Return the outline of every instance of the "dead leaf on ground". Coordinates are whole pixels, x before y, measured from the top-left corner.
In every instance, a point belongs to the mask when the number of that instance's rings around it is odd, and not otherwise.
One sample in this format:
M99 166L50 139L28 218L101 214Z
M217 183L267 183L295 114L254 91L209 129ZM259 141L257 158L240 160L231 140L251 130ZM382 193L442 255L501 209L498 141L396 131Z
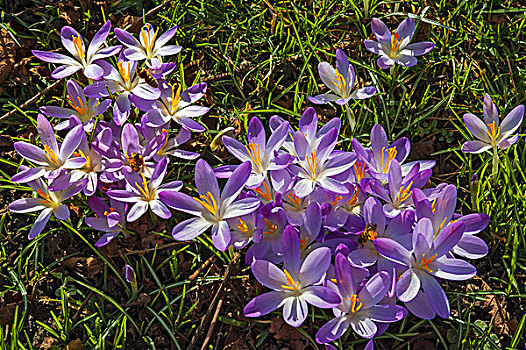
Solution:
M0 82L2 82L8 78L14 66L15 56L15 43L8 32L3 27L0 31Z
M54 344L56 340L55 338L51 337L45 337L41 344L40 345L39 350L49 350Z
M76 339L71 341L67 344L67 350L82 350L82 344L80 339Z
M274 338L288 343L290 350L303 350L308 346L309 342L297 329L285 323L283 319L277 317L272 323L270 329L270 333L273 334Z

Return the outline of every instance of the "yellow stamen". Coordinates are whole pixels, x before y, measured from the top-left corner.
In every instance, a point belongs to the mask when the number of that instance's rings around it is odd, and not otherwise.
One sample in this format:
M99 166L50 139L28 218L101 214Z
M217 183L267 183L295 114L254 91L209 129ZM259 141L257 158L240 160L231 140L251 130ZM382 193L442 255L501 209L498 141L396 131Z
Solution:
M446 216L440 225L438 229L437 234L438 235L444 226L446 222L447 218Z
M52 163L57 166L60 166L59 161L58 163L58 158L54 151L46 144L44 144L44 149L46 158Z
M170 85L172 89L171 103L170 108L170 112L172 115L176 113L179 102L180 104L181 99L180 95L181 93L182 87L180 86L176 89L174 85Z
M397 153L396 146L395 147L389 148L384 147L382 150L382 162L383 172L386 173L388 172L390 161L396 158ZM386 151L388 155L387 160L385 160L385 153Z
M84 104L80 96L77 96L78 103L76 102L75 101L72 95L69 95L69 99L68 102L70 106L82 116L86 116L87 112L86 106Z
M495 122L494 120L491 124L487 124L488 127L487 131L486 129L488 135L492 141L492 143L496 144L497 138L499 137L500 133L500 125L495 131Z
M397 198L398 202L400 203L404 201L410 197L412 193L411 187L413 183L413 181L411 181L404 189L404 186L402 185L399 191Z
M43 204L48 203L53 203L54 201L51 197L51 196L47 194L40 188L39 189L38 187L37 192L44 200L39 201Z
M264 199L269 202L272 200L272 194L270 190L266 180L265 180L260 187L255 189L254 191ZM261 186L263 186L263 189L261 189Z
M437 198L435 198L432 202L431 207L432 205L432 213L434 214L436 209L437 203Z
M351 306L351 313L355 313L359 311L362 307L363 306L362 302L359 302L358 296L354 294L350 296L352 297L347 298L351 301L352 305Z
M207 192L206 195L200 195L200 199L195 197L192 198L195 200L208 210L212 215L216 216L218 212L217 202L211 193L212 192Z
M400 37L398 33L396 32L391 34L391 50L392 54L396 54L401 45L402 41L403 41L404 37Z
M105 211L104 214L106 216L110 215L109 214L114 212L115 210L112 206L111 208L110 206L109 211Z
M149 181L147 181L143 173L141 173L141 176L143 180L142 182L142 186L140 186L136 181L135 184L137 188L141 193L144 197L146 199L151 199L151 196L148 184L149 184Z
M238 218L238 219L240 223L238 224L236 224L236 226L240 232L241 232L246 235L249 231L249 229L245 221L244 221L240 218Z
M130 83L131 75L131 68L132 64L129 62L118 61L118 69L126 84L128 84ZM126 67L123 66L126 65Z
M147 24L142 28L141 29L141 34L145 47L147 54L150 54L155 42L157 34L158 34L159 29L158 27L154 34L152 38L150 35L151 24Z
M344 198L340 195L338 196L337 196L333 202L331 204L333 207L336 206L339 200L343 199Z
M286 273L287 281L287 285L281 285L281 287L285 289L294 291L298 290L299 286L299 281L295 281L290 274L285 268L284 271L285 275Z
M79 57L83 60L85 59L85 52L84 52L82 39L79 33L77 36L73 35L72 38L74 45L76 51Z
M316 154L316 150L315 149L312 153L311 151L311 155L306 157L307 165L308 165L313 181L315 178L315 177L319 161Z
M362 163L357 161L353 166L354 171L356 180L357 182L364 178L365 176L365 164Z
M272 225L266 218L264 219L266 228L263 232L264 234L268 234L270 235L275 233L278 227L276 225Z
M290 193L286 195L288 196L287 197L292 204L297 207L299 207L301 205L302 201L302 199L297 197L294 193Z
M84 154L82 150L80 148L77 153L76 151L74 154L76 157L80 157L85 158L86 162L84 166L82 167L85 168L89 169L91 168L90 163L90 158Z
M333 79L333 80L335 84L338 88L339 89L341 94L343 95L345 92L347 87L346 86L347 83L344 78L342 74L341 75L337 69L335 71L336 75Z
M252 142L254 141L250 141L249 145L245 146L249 155L250 158L254 164L256 164L259 168L261 165L261 155L259 147L259 144L256 144Z
M291 132L289 132L289 136L291 137L292 142L294 142L294 138Z
M433 261L437 256L437 254L435 254L428 259L425 258L425 254L422 254L422 262L421 262L423 266L422 266L426 271L431 272L432 272L431 268L428 267L430 266L427 266L433 262Z
M356 205L358 201L358 197L360 192L360 189L358 188L356 188L354 193L350 199L348 200L347 204L352 208Z
M337 279L335 278L331 279L330 280L330 281L336 284L337 284Z
M160 155L163 154L163 151L167 144L169 138L168 135L168 130L164 128L163 128L161 132L164 134L165 134L165 140L163 144L156 153Z

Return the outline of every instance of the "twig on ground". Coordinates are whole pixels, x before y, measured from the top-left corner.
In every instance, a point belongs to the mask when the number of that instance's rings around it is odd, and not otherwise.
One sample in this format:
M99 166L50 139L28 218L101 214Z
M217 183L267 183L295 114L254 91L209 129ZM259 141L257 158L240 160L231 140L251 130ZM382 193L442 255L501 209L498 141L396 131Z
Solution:
M220 299L222 305L223 292L229 280L232 273L235 268L236 263L240 257L240 253L236 252L233 258L230 262L228 266L224 275L223 280L219 288L213 298L208 309L191 341L191 342L187 350L192 350L196 347L197 343L201 336L204 330L206 324L212 323L210 327L213 331L214 324L218 314L221 305L218 305L216 314L214 312L214 319L210 320L212 316L212 312L216 309L214 308ZM207 338L205 346L209 339L208 334ZM211 334L211 331L207 332Z
M198 274L204 270L210 263L214 262L217 257L216 255L212 255L209 259L204 262L189 278L190 281L192 281L196 278Z

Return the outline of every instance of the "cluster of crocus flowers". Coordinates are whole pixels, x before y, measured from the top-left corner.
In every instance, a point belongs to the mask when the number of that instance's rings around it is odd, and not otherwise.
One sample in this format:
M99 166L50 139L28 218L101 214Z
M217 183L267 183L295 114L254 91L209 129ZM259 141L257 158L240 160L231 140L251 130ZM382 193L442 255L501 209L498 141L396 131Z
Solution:
M169 157L195 159L199 154L177 148L189 140L192 132L201 132L205 130L200 124L190 119L208 113L208 108L195 105L207 90L205 82L184 90L175 82L169 83L168 75L176 65L172 63L162 63L163 56L174 55L182 49L179 45L167 45L176 32L176 26L163 33L148 23L141 29L138 40L123 30L115 29L116 36L125 46L108 46L107 39L112 26L108 20L94 36L89 47L83 37L72 28L64 27L61 32L62 44L73 57L53 52L33 51L36 57L44 61L61 65L51 75L58 79L70 76L81 70L88 79L86 87L76 75L65 83L67 93L64 107L43 105L37 118L37 129L42 147L21 140L15 144L15 149L31 166L22 165L19 172L11 177L14 183L26 183L35 190L32 198L19 199L10 205L10 210L18 213L41 212L28 235L33 240L44 228L52 214L59 220L69 219L68 201L79 192L83 192L94 215L86 217L85 224L102 233L94 245L100 247L107 245L121 233L128 234L126 224L138 220L147 212L162 219L171 218L171 211L162 199L161 194L181 190L182 182L171 179L168 171ZM132 121L132 104L144 111ZM46 117L63 119L54 128ZM104 59L119 54L116 63Z

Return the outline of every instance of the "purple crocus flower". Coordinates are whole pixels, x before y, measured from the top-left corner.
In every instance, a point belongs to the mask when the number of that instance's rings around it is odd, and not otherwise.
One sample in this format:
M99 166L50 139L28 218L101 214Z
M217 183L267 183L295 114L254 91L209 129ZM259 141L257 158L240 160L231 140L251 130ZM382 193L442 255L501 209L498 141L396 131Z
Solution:
M72 109L52 106L45 106L40 108L40 111L44 114L56 118L66 118L67 120L60 123L55 126L56 131L66 129L69 125L69 118L72 116L76 116L83 124L85 132L90 133L92 130L95 122L94 118L103 113L111 106L111 99L106 99L100 102L98 99L90 98L86 99L83 91L79 84L73 80L68 80L67 85L67 90L69 99L68 102Z
M378 65L383 69L387 69L393 66L395 63L405 67L411 67L416 65L418 60L415 56L420 56L429 52L434 48L434 44L430 42L424 42L409 44L415 32L415 23L412 18L408 18L401 22L397 29L392 33L382 21L373 17L371 24L371 29L377 40L378 41L368 40L364 41L365 46L368 51L380 55L377 61Z
M257 243L261 241L265 224L264 223L264 216L256 211L243 216L227 220L231 229L231 242L233 247L237 249L241 249L247 246L251 242Z
M72 197L83 189L86 184L87 179L82 180L75 183L62 191L49 191L44 182L40 178L29 182L28 185L37 192L40 198L23 198L15 201L9 205L9 210L16 213L25 213L42 211L29 231L28 239L33 239L42 231L52 214L59 220L68 220L70 213L68 207L63 202Z
M122 232L126 225L126 213L128 208L128 204L123 202L118 201L110 197L110 205L100 198L95 196L90 196L87 200L88 204L97 216L95 217L87 217L85 220L86 224L92 228L99 231L104 232L103 236L95 243L95 246L100 247L107 245Z
M256 210L260 205L259 199L251 197L236 200L246 183L250 174L251 166L249 162L245 162L238 167L227 182L220 195L218 182L213 170L207 162L201 159L196 163L195 172L195 184L199 194L199 198L176 192L161 192L160 197L169 207L197 216L184 221L175 226L172 232L174 239L182 241L192 239L198 236L212 226L212 240L216 248L223 251L227 249L231 241L231 234L227 220L249 214Z
M109 92L114 93L120 92L113 107L113 114L114 120L117 125L121 125L126 121L130 114L131 105L130 100L130 96L136 96L146 100L156 100L160 95L160 91L156 88L150 86L136 75L137 62L124 60L122 54L117 64L118 70L107 62L103 61L99 63L104 69L105 73L105 80L101 81L97 81L86 87L84 91L86 96L93 98L105 97L109 96Z
M345 194L349 192L346 186L332 178L332 176L339 174L352 167L356 158L356 154L349 152L333 152L336 145L338 134L336 129L331 129L322 139L317 148L312 148L303 134L298 130L294 136L294 143L299 162L299 166L291 165L291 171L297 175L299 180L294 187L294 191L297 197L302 198L312 193L317 185L329 191L341 194Z
M43 115L39 114L37 118L37 129L44 148L43 150L32 144L21 141L14 144L15 150L26 159L38 165L36 168L29 168L20 172L12 177L11 181L16 182L28 182L43 176L49 179L55 179L65 169L78 169L85 165L86 159L82 157L71 157L81 142L81 137L84 133L82 126L78 126L72 129L66 136L59 149L53 129L48 121Z
M465 142L462 146L462 151L468 153L480 153L491 149L495 152L497 148L500 149L506 149L518 140L519 134L513 135L521 125L524 114L524 106L520 105L516 107L500 122L497 107L492 101L489 95L485 94L483 106L484 123L479 118L472 114L465 114L463 117L466 126L473 136L478 140Z
M58 53L32 50L32 53L38 58L43 61L51 63L62 64L52 72L51 76L56 79L60 79L69 76L82 69L85 76L90 79L97 80L101 79L104 74L104 70L100 65L100 60L117 54L121 49L121 45L101 48L105 41L111 28L111 24L108 20L95 35L86 52L84 40L80 34L74 29L68 26L64 26L61 31L61 40L63 45L73 58Z
M396 293L399 300L403 302L409 302L415 298L422 286L429 303L433 310L442 318L448 318L450 313L449 304L445 293L436 278L460 281L469 279L476 274L476 269L466 261L447 257L448 252L459 242L465 229L465 224L461 222L452 223L446 227L434 238L432 220L423 218L415 225L413 236L413 249L409 250L395 241L379 238L375 239L375 246L379 253L396 263L406 266L407 270L402 274L396 285Z
M158 145L157 152L153 155L153 160L157 161L168 155L183 159L192 160L197 158L201 155L195 152L179 149L178 147L191 139L191 132L185 128L181 128L175 137L171 138L169 136L169 125L167 124L157 127L153 127L148 125L146 118L142 118L139 131L143 137L141 141L141 146L146 148L150 145Z
M354 91L352 91L355 83L355 71L353 65L349 63L348 57L346 55L341 49L336 49L336 70L328 62L321 62L318 66L319 76L324 83L333 93L321 94L313 97L309 97L309 101L315 104L326 104L330 102L334 102L340 105L346 105L350 99L364 99L372 97L376 94L376 88L372 86L365 87Z
M267 205L262 208L262 212L264 216L263 234L260 242L252 244L247 251L245 260L247 264L251 264L254 260L261 259L270 261L274 263L278 263L282 261L282 251L281 247L282 241L282 235L287 225L287 218L282 207L278 206Z
M359 268L353 267L344 255L340 253L336 257L335 265L336 287L342 301L340 305L333 310L336 317L321 327L316 335L316 341L323 344L340 338L350 326L359 335L364 338L371 338L376 335L379 328L378 323L389 323L399 321L407 315L407 310L400 306L382 302L389 289L389 275L385 272L380 272L371 277L364 285L363 282L364 274Z
M167 159L164 158L157 164L149 182L143 173L139 174L128 168L124 168L123 172L127 185L128 189L122 190L110 190L106 193L109 197L123 202L135 203L131 208L127 216L127 221L132 222L141 217L149 208L158 216L166 220L171 217L170 211L165 205L161 197L159 196L161 192L174 192L179 190L182 186L182 181L174 181L164 184L162 182L166 174L167 168Z
M131 100L137 108L146 112L147 124L153 126L160 126L169 123L172 119L177 123L191 131L202 132L206 129L202 125L191 119L206 114L209 110L209 108L192 104L203 97L207 88L207 83L196 84L181 92L181 85L177 88L163 80L159 79L160 98L154 101L145 99L140 96L131 97Z
M175 63L171 62L167 63L163 63L158 59L156 58L152 58L154 59L147 60L146 63L149 73L156 79L160 79L170 74L175 68Z
M277 151L281 147L285 140L289 129L289 124L285 122L273 132L271 136L267 139L264 127L259 118L253 117L250 121L248 129L248 147L238 141L228 136L222 136L223 143L229 152L242 162L249 161L252 165L252 172L246 184L247 188L254 188L260 186L267 177L267 171L273 171L285 169L292 161L292 157L288 154L275 155ZM237 166L223 166L215 170L218 177L229 177L232 169Z
M332 290L321 285L331 261L331 250L325 246L314 250L302 261L300 251L300 242L297 233L290 227L284 231L282 240L283 260L283 270L272 263L264 260L255 260L251 266L252 272L259 282L273 291L260 295L250 301L244 309L244 315L248 317L258 317L270 313L283 305L283 319L290 325L294 327L300 326L306 318L308 313L308 303L318 308L330 308L338 306L341 301L340 297Z
M127 47L123 52L126 58L130 60L137 61L165 56L175 55L181 51L182 47L178 45L165 45L175 34L178 26L174 26L157 38L159 27L156 31L150 23L146 23L141 29L138 40L126 31L116 28L114 32L120 42Z
M413 193L413 200L415 204L417 219L426 218L430 219L432 223L434 238L440 233L440 231L455 221L459 221L465 224L465 230L459 242L452 248L452 252L457 255L471 259L478 259L487 255L488 251L487 244L480 238L474 235L486 227L490 220L489 215L476 213L461 216L454 213L457 202L457 190L455 185L448 185L430 202L422 190L415 189Z

